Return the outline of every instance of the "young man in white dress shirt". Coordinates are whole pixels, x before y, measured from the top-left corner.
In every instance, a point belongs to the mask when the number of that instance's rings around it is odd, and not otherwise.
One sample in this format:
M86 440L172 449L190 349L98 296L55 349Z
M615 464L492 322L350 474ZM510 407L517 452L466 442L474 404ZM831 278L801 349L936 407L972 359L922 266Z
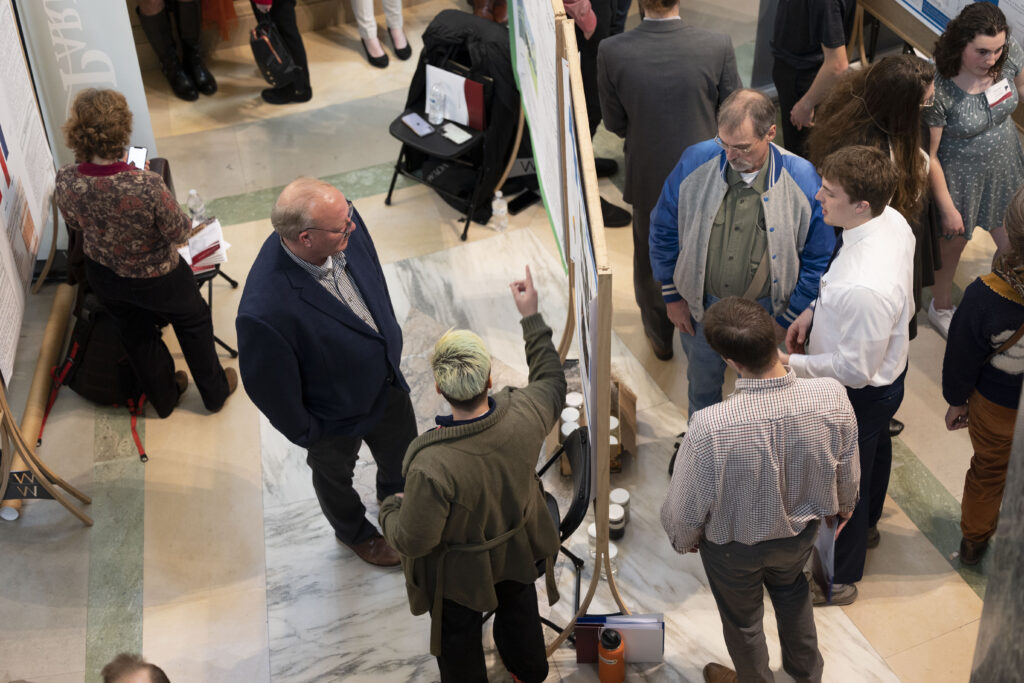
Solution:
M875 527L881 515L891 467L892 447L887 425L902 403L909 345L908 323L913 312L912 278L915 239L905 218L887 204L897 185L897 170L889 157L874 147L854 146L835 151L821 164L822 186L817 195L825 223L842 229L831 264L821 278L818 298L789 328L786 340L788 353L781 358L799 377L832 377L844 384L857 417L861 472L860 499L851 520L836 541L835 576L831 604L849 604L857 598L856 582L862 579L866 550L879 542ZM824 596L815 596L815 604L825 604Z

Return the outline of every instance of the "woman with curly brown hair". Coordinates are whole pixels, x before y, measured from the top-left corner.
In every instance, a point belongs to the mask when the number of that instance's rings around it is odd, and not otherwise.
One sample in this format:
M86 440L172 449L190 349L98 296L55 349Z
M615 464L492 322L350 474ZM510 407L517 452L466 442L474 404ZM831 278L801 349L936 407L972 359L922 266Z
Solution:
M1024 52L1012 37L1004 15L994 4L980 2L967 5L948 25L936 43L934 54L937 70L935 102L923 115L931 131L931 159L929 179L941 217L943 238L940 242L942 268L936 272L928 318L945 337L953 314L952 283L960 256L976 226L989 231L1000 252L1005 252L1008 246L1005 232L1001 224L1006 207L1017 188L1024 184L1024 151L1018 138L1011 116L1019 101L1018 91L1024 84Z
M173 357L161 339L160 325L170 323L174 330L207 410L217 412L238 383L235 369L223 370L216 355L210 309L200 295L190 268L176 250L187 238L192 225L158 175L122 162L132 129L132 114L123 95L117 91L90 89L78 93L63 129L67 146L74 151L77 163L66 165L57 172L55 192L56 201L69 229L82 232L87 282L115 321L132 366L145 393L161 418L170 414L189 383L183 371L175 372Z

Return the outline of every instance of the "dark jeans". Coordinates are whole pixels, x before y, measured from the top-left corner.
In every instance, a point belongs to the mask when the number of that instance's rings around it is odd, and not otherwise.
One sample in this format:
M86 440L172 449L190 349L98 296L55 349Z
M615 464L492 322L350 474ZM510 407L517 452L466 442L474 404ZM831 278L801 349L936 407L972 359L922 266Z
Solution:
M809 587L802 570L810 555L820 524L815 519L796 537L766 541L751 546L735 542L718 546L702 538L699 552L722 620L724 637L738 677L739 681L773 681L763 629L764 603L763 591L766 587L775 610L782 652L784 670L798 681L821 681L824 662L818 649Z
M784 146L789 151L802 157L806 156L806 141L811 129L797 130L790 121L790 114L793 107L809 89L819 69L797 69L776 58L773 65L772 76L777 92L779 103Z
M591 6L596 18L596 28L590 39L585 39L582 31L576 26L576 39L580 54L580 66L591 136L595 133L598 126L602 119L599 94L597 72L597 64L598 48L601 41L609 35L612 11L612 0L592 0Z
M860 498L851 518L836 540L834 581L838 583L853 583L862 579L866 553L868 528L876 525L881 517L892 464L892 443L888 432L889 422L898 410L903 399L906 369L890 386L846 389L857 419L859 458L861 471Z
M85 258L87 280L100 301L112 315L133 368L149 401L162 418L173 412L179 397L174 377L175 370L174 361L162 339L160 326L169 323L177 336L183 355L206 408L212 411L218 410L227 398L229 391L224 371L216 354L210 309L201 296L192 271L185 261L179 258L178 266L166 275L150 278L124 278L99 263Z
M613 12L609 32L610 36L619 34L624 32L627 19L631 4L631 0L612 0L612 8Z
M541 683L548 675L548 663L538 610L535 585L511 581L494 584L499 602L494 617L493 635L500 656L507 669L524 683ZM442 609L441 655L437 658L442 683L488 683L487 673L481 639L482 613L446 599Z
M401 473L401 465L408 445L417 435L413 407L408 393L400 388L389 385L388 404L384 415L374 428L364 435L327 435L307 449L307 463L312 470L312 483L322 510L339 540L348 545L358 544L376 535L378 531L366 517L363 503L351 484L360 446L366 442L377 465L376 494L379 499L404 490L404 480Z

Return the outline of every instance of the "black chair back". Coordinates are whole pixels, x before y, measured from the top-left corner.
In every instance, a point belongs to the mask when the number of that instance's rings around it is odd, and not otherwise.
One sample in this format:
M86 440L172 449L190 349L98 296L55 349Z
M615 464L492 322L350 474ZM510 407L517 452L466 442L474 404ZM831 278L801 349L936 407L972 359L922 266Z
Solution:
M564 454L570 466L573 480L572 497L569 508L560 521L556 518L559 528L560 539L563 543L579 528L586 515L590 499L591 479L591 464L588 427L581 426L566 437L562 445L537 472L540 477L550 468L550 466ZM554 501L549 501L549 508ZM557 505L554 511L557 513Z

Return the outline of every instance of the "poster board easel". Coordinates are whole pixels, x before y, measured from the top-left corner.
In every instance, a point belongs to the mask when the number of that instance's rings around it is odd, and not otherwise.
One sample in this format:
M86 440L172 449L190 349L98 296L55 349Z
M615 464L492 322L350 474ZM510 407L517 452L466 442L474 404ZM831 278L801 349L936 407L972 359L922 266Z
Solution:
M590 429L596 455L594 478L595 519L597 530L595 563L589 586L576 614L558 637L548 645L548 656L552 655L573 630L576 619L586 614L602 577L599 568L603 565L611 595L623 614L631 614L617 588L609 557L609 497L610 489L609 440L612 297L611 269L608 264L594 159L573 23L561 12L556 17L557 60L559 113L564 111L566 102L572 103L584 191L584 199L597 271L597 308L596 335L598 342L591 351L596 354L594 366L598 372L591 380L596 389L593 393L597 398L594 408L595 420ZM569 192L566 148L572 137L560 124L559 137L561 152L561 187L563 199ZM572 339L574 326L572 308L576 296L573 260L567 256L570 288L570 312L562 342ZM568 246L570 225L568 201L563 201L563 218L564 244ZM562 73L563 59L568 64L570 92L564 92Z

